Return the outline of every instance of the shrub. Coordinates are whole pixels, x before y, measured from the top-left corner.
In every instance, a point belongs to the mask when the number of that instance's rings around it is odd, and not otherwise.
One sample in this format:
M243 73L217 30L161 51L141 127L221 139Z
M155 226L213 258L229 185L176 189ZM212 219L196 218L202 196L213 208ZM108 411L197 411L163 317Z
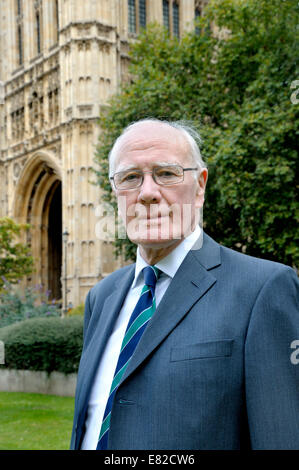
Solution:
M60 316L60 310L58 305L56 305L55 300L49 303L49 292L43 292L40 286L30 287L23 290L12 286L4 277L4 283L2 292L0 294L0 328L26 319L37 317L55 317Z
M80 315L84 315L84 304L79 304L78 306L73 308L68 311L67 315L69 316Z
M22 321L5 327L0 329L0 340L4 342L5 348L5 365L0 367L4 368L52 372L57 371L67 374L76 372L79 364L82 349L83 335L83 318L79 316L66 318L35 318Z

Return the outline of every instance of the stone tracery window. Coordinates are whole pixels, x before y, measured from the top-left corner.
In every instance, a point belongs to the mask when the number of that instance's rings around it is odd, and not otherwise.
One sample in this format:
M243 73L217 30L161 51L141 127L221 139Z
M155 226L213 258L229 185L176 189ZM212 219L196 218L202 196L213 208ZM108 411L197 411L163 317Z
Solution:
M38 55L41 51L41 41L40 20L40 16L38 11L36 14L36 37L37 51Z
M57 87L54 91L54 123L56 123L57 124L59 116L59 90Z
M147 9L147 0L128 0L128 27L129 33L136 33L140 32L140 29L146 27Z
M15 4L16 22L16 31L17 53L17 65L19 66L23 65L24 58L23 49L23 25L22 4L22 0L16 0Z
M163 24L165 28L170 29L169 14L169 0L163 0Z
M58 121L59 115L59 90L57 84L55 85L57 86L53 85L50 89L49 87L48 96L48 121L50 126L56 125Z
M58 0L55 0L55 19L56 35L56 42L60 41L59 40L59 9Z
M17 14L20 15L21 15L22 11L22 0L17 0Z
M135 0L128 0L128 20L129 32L134 33L136 33L136 7Z
M42 52L42 45L43 41L42 34L42 4L41 0L35 0L34 5L35 13L35 35L36 53L39 54Z
M31 131L35 135L43 128L44 124L44 98L41 91L36 89L32 93L30 97L28 105L29 115L29 120Z
M145 28L146 26L146 0L139 0L139 27Z
M24 136L24 92L19 92L12 98L11 107L11 111L10 115L11 121L11 136L13 143L21 140Z
M23 41L22 28L19 24L17 28L17 33L18 51L18 65L20 65L20 67L23 63Z
M163 0L163 24L165 28L169 31L171 36L174 36L179 37L180 35L180 4L179 0Z
M177 1L173 1L172 5L173 23L173 35L177 37L179 37L180 33L180 28L179 23L180 19L179 12L179 5Z

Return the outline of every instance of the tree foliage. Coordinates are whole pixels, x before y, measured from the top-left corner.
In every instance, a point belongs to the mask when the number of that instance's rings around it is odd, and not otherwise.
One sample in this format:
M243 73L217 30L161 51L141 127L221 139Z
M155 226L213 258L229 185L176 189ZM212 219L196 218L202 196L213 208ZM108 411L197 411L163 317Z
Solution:
M115 203L109 183L107 156L114 141L126 125L138 119L151 116L164 119L183 119L191 121L198 127L203 138L202 153L209 167L209 176L204 213L204 229L219 242L249 254L275 260L299 267L298 241L298 154L297 150L299 105L291 101L292 83L298 76L295 51L298 38L297 20L299 11L297 0L210 0L204 17L198 21L199 35L197 30L186 34L179 40L170 37L158 25L153 25L143 32L131 49L130 82L123 85L120 92L112 98L106 110L100 115L101 136L96 156L98 184L102 187L104 200ZM114 242L119 253L123 248L128 258L133 258L132 245L125 239Z
M30 274L33 270L34 261L30 254L29 249L26 245L18 241L18 239L22 231L28 229L28 225L24 224L18 224L9 218L5 217L6 218L0 218L0 291L6 282L15 283L24 276Z

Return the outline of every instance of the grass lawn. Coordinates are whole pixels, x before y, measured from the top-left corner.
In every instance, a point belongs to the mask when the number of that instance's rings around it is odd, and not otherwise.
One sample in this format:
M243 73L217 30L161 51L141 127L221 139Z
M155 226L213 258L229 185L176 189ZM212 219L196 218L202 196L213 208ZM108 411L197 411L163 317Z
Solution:
M74 404L74 398L49 395L9 392L0 392L0 450L62 450L69 449L71 435Z

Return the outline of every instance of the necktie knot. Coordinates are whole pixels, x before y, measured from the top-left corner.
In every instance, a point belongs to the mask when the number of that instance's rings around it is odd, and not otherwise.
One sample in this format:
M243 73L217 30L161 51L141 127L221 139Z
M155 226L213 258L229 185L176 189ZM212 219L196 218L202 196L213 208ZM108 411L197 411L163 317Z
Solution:
M144 268L143 267L143 272L145 284L150 287L154 289L155 289L156 284L159 274L159 270L157 267L153 266L148 266Z

